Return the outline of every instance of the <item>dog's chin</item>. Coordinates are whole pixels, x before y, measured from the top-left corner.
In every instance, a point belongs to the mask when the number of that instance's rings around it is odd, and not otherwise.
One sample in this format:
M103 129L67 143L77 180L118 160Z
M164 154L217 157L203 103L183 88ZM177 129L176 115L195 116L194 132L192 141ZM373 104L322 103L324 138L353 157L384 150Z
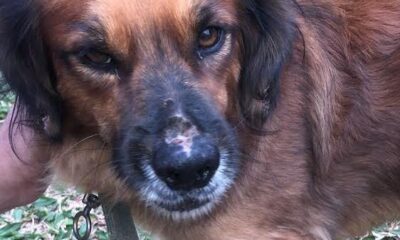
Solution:
M145 200L146 204L152 209L154 213L163 217L170 219L174 221L183 221L196 220L207 215L211 213L214 208L223 197L223 193L217 193L217 190L213 192L209 192L208 194L202 193L200 189L199 192L190 194L188 193L181 193L177 192L173 194L169 193L170 196L175 195L176 200L172 200L162 199L162 194L156 194L155 192L153 196L148 196Z
M202 201L198 199L192 198L194 199L186 199L181 202L148 202L149 205L155 213L169 219L171 219L174 221L184 221L195 220L207 215L211 213L218 201L210 199L204 200Z

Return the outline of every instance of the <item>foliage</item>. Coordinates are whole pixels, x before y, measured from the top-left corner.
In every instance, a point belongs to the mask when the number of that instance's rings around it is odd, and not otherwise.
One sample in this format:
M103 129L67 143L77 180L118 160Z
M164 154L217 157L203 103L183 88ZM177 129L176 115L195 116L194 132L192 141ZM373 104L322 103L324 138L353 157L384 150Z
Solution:
M24 207L17 208L0 216L0 239L15 240L33 240L52 239L57 240L72 239L73 216L78 212L82 210L84 206L81 202L82 194L76 192L70 189L66 189L51 187L44 196L33 203ZM94 210L91 216L93 224L93 234L91 239L98 240L104 240L108 239L105 222L101 208Z
M388 223L376 228L375 229L371 231L371 233L364 237L360 238L360 240L400 240L400 222L394 222L392 223Z
M11 93L7 92L8 88L4 83L2 79L2 75L0 71L0 119L4 119L9 110L14 102L15 98L15 96Z
M83 210L84 206L82 202L83 194L70 189L66 189L58 186L53 186L46 191L45 195L33 203L24 207L17 208L6 213L0 216L0 240L54 240L75 239L73 236L73 218L77 212ZM92 211L91 217L93 225L91 240L108 240L107 230L102 209L101 207ZM151 240L150 235L141 231L139 231L140 240Z

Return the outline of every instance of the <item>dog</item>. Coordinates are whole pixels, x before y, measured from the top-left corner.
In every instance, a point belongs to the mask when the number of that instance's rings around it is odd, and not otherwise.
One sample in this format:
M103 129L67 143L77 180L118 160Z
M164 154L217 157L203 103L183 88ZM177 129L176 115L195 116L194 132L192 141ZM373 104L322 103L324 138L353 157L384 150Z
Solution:
M9 86L16 93L19 118L48 138L52 145L52 159L48 168L56 178L90 192L101 192L111 201L128 202L136 222L163 240L340 239L365 233L372 226L400 216L400 1L311 0L72 0L0 0L0 67Z

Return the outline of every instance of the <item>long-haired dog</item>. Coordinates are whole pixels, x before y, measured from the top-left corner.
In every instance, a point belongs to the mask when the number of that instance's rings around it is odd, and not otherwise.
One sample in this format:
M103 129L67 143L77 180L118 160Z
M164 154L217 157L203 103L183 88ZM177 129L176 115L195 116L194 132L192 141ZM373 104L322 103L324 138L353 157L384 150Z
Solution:
M400 201L400 1L392 0L144 0L0 0L0 67L8 84L17 94L20 118L52 141L53 155L49 168L58 178L88 191L102 192L112 200L123 200L130 204L136 221L162 239L175 240L313 239L338 239L361 233L371 226L399 216Z

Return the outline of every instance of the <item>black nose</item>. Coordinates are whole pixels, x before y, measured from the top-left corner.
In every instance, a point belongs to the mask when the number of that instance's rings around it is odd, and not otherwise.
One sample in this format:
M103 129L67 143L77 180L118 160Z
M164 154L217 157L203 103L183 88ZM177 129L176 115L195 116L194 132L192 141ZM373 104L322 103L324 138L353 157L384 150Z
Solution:
M219 166L219 161L220 155L218 149L212 140L206 137L198 136L193 138L193 142L189 151L178 144L171 144L163 143L156 152L152 162L152 166L159 178L167 184L172 190L186 190L186 191L206 186L214 175Z

